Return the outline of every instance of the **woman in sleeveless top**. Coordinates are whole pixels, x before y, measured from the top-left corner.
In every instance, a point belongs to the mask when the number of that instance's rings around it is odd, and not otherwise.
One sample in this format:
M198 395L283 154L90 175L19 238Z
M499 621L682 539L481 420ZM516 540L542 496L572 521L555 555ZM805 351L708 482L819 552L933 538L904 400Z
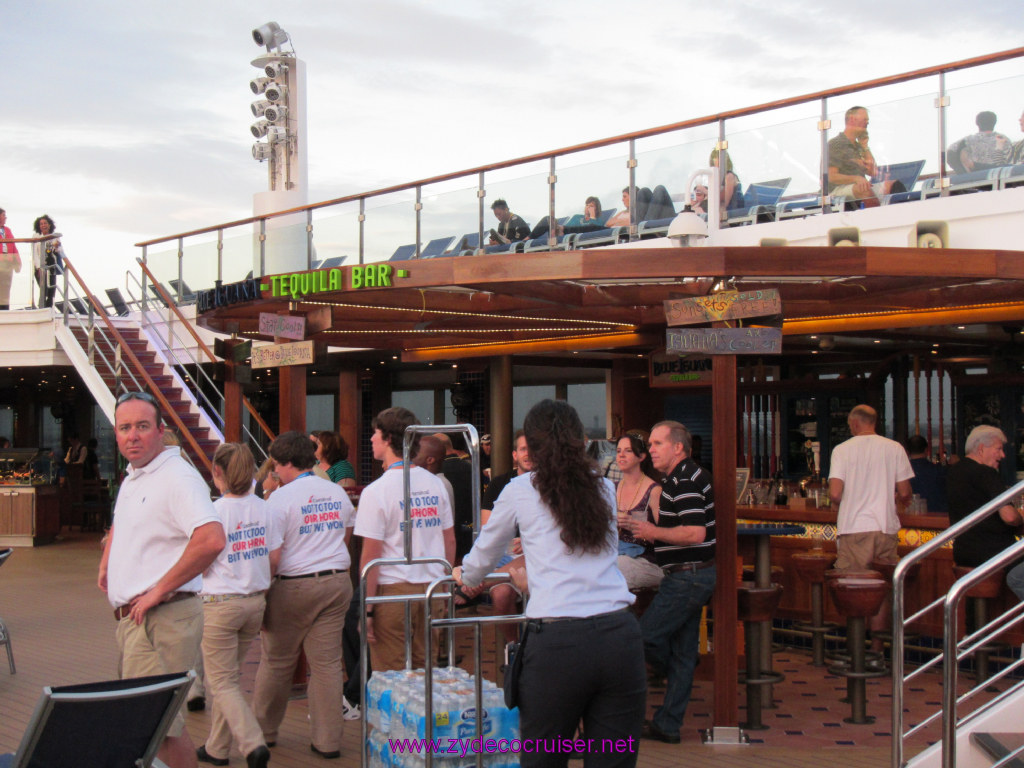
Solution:
M652 478L656 476L641 433L633 432L624 435L617 441L616 460L623 474L616 490L617 512L619 524L619 555L617 563L625 578L629 589L657 587L664 575L654 561L652 545L648 542L637 541L625 524L633 514L646 511L645 520L656 523L660 505L661 485Z

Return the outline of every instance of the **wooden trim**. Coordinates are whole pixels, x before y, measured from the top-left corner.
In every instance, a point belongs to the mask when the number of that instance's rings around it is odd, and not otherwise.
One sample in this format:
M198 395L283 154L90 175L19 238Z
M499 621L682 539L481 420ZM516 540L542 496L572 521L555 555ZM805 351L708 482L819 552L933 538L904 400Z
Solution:
M904 73L824 90L661 126L489 164L387 187L288 209L261 217L248 218L136 243L135 247L143 247L259 221L384 195L505 168L547 160L571 154L731 119L884 86L1024 56L1024 46L1000 52L928 67Z

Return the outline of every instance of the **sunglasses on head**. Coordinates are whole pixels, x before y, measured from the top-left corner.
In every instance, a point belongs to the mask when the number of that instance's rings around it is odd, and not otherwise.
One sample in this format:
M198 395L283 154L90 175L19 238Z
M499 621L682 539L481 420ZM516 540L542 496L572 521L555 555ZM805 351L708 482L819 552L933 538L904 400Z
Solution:
M158 403L155 397L146 392L125 392L117 398L116 403L118 405L131 400L140 400L147 402L156 406Z

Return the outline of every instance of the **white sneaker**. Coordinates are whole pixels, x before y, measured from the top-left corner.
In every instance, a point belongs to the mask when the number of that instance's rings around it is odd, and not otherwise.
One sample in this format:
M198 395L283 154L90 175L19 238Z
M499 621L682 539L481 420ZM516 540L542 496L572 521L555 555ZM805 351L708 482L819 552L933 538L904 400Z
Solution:
M357 720L361 718L361 714L359 706L351 703L343 696L342 702L343 706L343 719L347 721Z

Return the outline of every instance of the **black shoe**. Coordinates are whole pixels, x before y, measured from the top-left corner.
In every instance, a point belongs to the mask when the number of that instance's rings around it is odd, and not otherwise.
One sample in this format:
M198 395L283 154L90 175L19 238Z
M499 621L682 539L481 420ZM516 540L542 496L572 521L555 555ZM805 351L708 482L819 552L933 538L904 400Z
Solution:
M312 743L310 746L311 751L316 754L325 759L338 759L341 755L340 751L334 751L326 752L322 751L315 747Z
M642 732L642 738L660 741L671 744L676 744L680 743L681 739L678 733L672 734L663 732L652 723L646 723Z
M250 753L246 755L246 761L248 768L266 768L270 759L270 754L269 749L265 746L259 746Z
M188 712L205 711L205 697L199 696L188 700L186 705Z
M217 766L229 766L229 759L217 758L210 755L206 750L204 744L196 749L196 756L199 761L208 763Z

